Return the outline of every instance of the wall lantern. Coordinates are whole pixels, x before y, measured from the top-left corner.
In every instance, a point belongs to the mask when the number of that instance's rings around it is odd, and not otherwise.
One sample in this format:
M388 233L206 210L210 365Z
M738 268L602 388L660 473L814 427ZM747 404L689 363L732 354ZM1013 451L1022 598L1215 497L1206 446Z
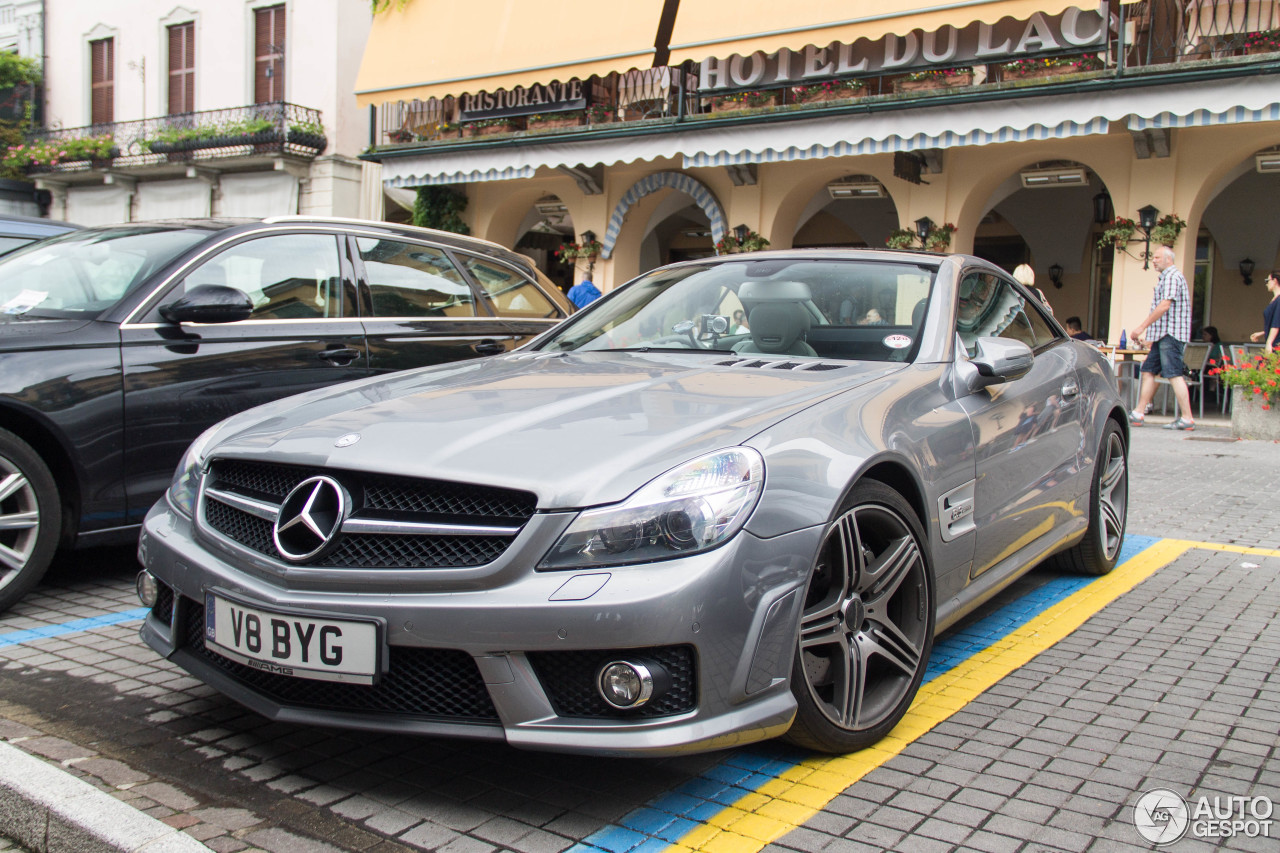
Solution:
M750 230L748 226L744 224L740 224L734 228L733 231L739 245L742 246L746 241L750 233Z
M932 220L926 216L916 220L914 223L917 235L922 242L926 239L933 230L934 224Z
M1255 266L1254 262L1249 258L1245 258L1239 262L1238 266L1243 280L1244 285L1252 285L1252 276Z
M1093 196L1093 218L1095 223L1101 225L1107 224L1111 218L1111 200L1107 191L1102 191Z
M1155 225L1159 212L1157 208L1149 204L1138 210L1139 226L1144 231L1144 270L1149 269L1150 254L1150 232Z
M595 232L591 230L587 230L582 233L582 239L584 243L590 243L595 242L596 238Z
M1064 270L1060 264L1051 264L1048 270L1051 281L1056 288L1061 289L1063 286L1062 278Z

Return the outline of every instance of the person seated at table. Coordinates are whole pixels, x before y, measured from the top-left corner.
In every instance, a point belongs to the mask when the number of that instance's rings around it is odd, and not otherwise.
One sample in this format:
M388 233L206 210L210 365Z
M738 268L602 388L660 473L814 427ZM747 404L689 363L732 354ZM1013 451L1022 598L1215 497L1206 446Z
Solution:
M1211 345L1209 355L1210 363L1221 365L1225 351L1220 339L1218 331L1215 326L1205 326L1202 330L1200 336L1200 340Z
M1091 340L1092 336L1082 330L1082 324L1081 319L1077 316L1072 316L1065 319L1064 324L1066 329L1071 338L1084 341Z

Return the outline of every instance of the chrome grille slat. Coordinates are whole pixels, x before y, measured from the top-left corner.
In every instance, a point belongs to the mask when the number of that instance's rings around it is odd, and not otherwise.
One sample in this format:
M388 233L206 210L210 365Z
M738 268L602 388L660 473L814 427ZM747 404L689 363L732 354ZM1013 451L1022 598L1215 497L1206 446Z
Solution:
M272 531L282 502L295 485L321 473L338 480L351 495L353 508L331 548L311 560L301 563L302 567L399 569L473 567L491 562L503 553L535 511L537 499L532 494L499 488L335 470L330 471L242 460L215 460L210 466L202 491L202 526L246 548L279 560Z

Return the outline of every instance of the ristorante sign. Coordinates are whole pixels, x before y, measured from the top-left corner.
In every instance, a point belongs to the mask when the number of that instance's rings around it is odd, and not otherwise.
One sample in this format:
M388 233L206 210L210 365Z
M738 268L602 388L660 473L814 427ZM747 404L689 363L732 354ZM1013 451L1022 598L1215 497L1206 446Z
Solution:
M1072 8L1053 18L1038 12L1025 22L1006 18L995 24L976 22L962 29L947 26L930 33L914 31L905 35L889 35L875 42L862 39L853 44L836 43L820 48L811 45L800 50L783 49L774 54L756 53L708 59L701 63L699 88L701 92L808 84L825 79L860 74L875 75L912 72L932 68L1003 62L1045 53L1106 46L1109 30L1107 19L1100 11Z
M586 104L583 82L577 78L564 83L556 82L496 91L462 95L459 100L459 121L468 121L492 118L509 117L584 109Z

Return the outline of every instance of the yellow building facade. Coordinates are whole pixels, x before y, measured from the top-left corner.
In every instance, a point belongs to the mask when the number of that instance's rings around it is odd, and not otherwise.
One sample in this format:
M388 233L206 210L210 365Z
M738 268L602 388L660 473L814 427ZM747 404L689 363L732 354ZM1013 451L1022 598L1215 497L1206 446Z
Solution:
M1146 317L1155 273L1145 268L1140 209L1155 210L1158 239L1172 215L1186 224L1173 246L1180 266L1194 286L1195 324L1217 326L1223 340L1243 340L1258 327L1268 294L1259 284L1280 262L1280 84L1280 3L1248 0L1082 4L995 0L931 6L888 0L866 15L846 3L736 2L732 15L706 0L639 1L617 11L569 0L555 14L514 0L481 0L465 6L410 0L376 16L357 86L360 101L374 111L375 139L366 157L380 162L388 189L462 193L470 233L526 252L567 285L588 275L606 291L659 264L716 253L738 233L755 232L773 247L878 246L951 225L949 250L976 253L1008 268L1027 261L1060 318L1077 314L1096 337L1113 340ZM590 234L602 244L599 254L561 268L554 252ZM1134 240L1116 248L1103 237L1121 218L1135 220Z

